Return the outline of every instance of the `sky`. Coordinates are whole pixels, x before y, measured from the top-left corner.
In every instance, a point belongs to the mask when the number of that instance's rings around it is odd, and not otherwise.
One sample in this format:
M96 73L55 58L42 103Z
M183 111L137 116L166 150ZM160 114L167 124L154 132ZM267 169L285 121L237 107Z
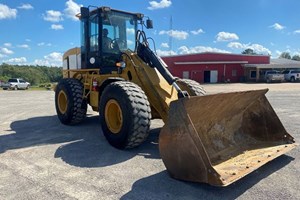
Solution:
M254 0L250 1L234 0L161 0L92 0L88 1L78 0L0 0L0 63L28 65L62 66L62 54L71 48L80 46L80 22L75 16L79 11L81 6L108 6L115 9L144 14L153 20L154 28L146 31L147 36L155 40L156 51L160 56L207 52L216 52L240 54L245 49L249 48L260 54L269 54L272 58L276 58L283 52L289 52L291 56L300 54L300 0Z

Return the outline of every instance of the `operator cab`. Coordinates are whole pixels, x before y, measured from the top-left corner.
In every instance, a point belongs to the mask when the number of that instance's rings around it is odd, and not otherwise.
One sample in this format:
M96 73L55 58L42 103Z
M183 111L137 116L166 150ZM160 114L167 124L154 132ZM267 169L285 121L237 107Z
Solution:
M91 11L85 7L81 7L81 12L78 16L81 21L81 68L94 69L99 67L102 74L111 73L111 71L116 71L116 63L120 61L121 59L122 52L126 50L135 51L135 43L138 23L142 24L143 14L135 13L131 13L115 10L108 7L101 7Z

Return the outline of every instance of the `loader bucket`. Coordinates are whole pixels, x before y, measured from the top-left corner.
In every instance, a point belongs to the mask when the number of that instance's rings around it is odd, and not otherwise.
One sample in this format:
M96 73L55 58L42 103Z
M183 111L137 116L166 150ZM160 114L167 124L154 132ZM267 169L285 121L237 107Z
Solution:
M159 143L160 153L163 161L170 175L174 178L182 180L197 182L203 182L217 186L226 186L238 180L261 166L292 149L297 145L292 137L288 134L265 96L267 89L263 90L227 93L197 97L184 98L171 102L170 107L168 121L162 129L160 134Z

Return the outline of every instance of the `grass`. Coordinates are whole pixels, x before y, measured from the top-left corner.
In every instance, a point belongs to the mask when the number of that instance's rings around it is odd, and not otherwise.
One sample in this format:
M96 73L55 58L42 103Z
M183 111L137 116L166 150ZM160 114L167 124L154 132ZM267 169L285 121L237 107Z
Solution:
M49 88L36 86L31 86L31 88L30 86L28 90L33 91L48 91L53 89Z

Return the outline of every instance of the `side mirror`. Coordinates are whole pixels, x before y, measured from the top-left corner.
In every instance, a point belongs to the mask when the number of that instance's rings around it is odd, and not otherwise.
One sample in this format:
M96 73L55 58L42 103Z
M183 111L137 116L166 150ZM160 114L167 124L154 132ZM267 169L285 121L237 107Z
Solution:
M146 28L148 29L152 29L153 27L153 21L149 19L147 19L146 22Z
M81 16L82 19L90 17L89 16L89 8L85 7L82 7L80 8Z

